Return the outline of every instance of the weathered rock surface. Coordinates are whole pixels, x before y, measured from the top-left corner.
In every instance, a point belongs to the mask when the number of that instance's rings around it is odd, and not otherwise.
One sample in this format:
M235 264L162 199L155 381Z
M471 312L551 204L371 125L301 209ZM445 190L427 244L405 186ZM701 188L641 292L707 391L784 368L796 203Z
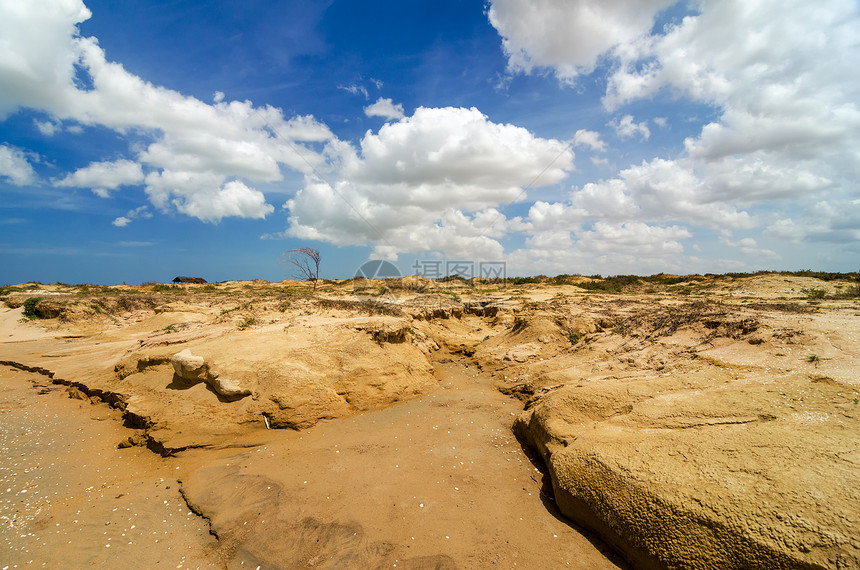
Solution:
M235 381L230 379L220 377L216 371L211 371L206 383L217 393L225 398L232 399L242 398L251 395L250 389L243 388Z
M202 357L193 355L189 349L185 349L171 357L171 363L176 375L183 380L192 382L205 381L208 373L206 362Z
M563 514L597 532L625 554L626 558L640 568L860 568L860 538L855 534L860 522L860 444L856 435L860 433L853 387L832 380L822 381L799 373L777 378L761 378L734 383L711 377L694 375L636 380L603 380L561 387L547 394L516 419L515 432L542 455L550 471L556 503Z
M239 399L251 395L251 390L242 387L234 380L227 378L221 377L220 373L213 369L202 357L193 355L188 348L172 356L171 362L176 375L182 380L190 383L205 382L220 396L229 400Z

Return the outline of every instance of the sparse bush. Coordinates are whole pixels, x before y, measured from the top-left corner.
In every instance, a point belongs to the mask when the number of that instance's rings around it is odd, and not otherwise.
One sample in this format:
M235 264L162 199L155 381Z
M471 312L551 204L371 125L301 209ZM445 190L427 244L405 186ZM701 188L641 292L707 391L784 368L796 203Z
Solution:
M442 283L447 283L451 282L456 281L460 282L468 286L473 286L470 280L458 274L452 274L441 278L436 279L437 282Z
M348 300L319 299L315 302L317 306L324 309L351 310L365 312L371 314L379 314L395 316L399 316L403 315L403 311L396 306L387 304L376 299Z
M238 326L239 331L240 330L245 330L250 327L256 324L256 318L254 317L246 317Z
M546 276L530 276L526 277L516 277L508 278L507 282L511 285L536 284L543 282Z
M22 289L18 287L8 286L4 286L0 287L0 297L2 297L8 295L9 293L22 291Z
M661 273L641 278L644 281L666 285L678 285L676 284L692 281L700 281L706 278L698 275L686 276L672 276Z
M560 274L556 276L546 279L546 285L563 285L570 284L570 281L573 276L566 274Z
M576 283L575 286L591 291L598 291L610 293L621 293L626 287L640 284L640 278L635 275L619 275L598 279L588 282Z
M812 288L806 288L801 290L807 298L812 299L822 299L826 297L826 292L824 289Z
M23 304L23 317L24 317L30 320L38 319L39 318L36 312L36 304L43 299L40 297L32 297L25 300Z
M764 311L771 310L792 313L813 313L819 310L815 307L799 303L790 303L786 302L776 303L768 303L760 302L758 303L751 303L746 306L750 308ZM783 297L778 299L786 300Z
M168 284L154 284L153 287L153 292L178 292L185 293L185 289L180 285Z
M461 302L461 298L457 293L450 291L443 291L444 294L449 295L454 302L459 303Z
M832 294L832 298L839 299L853 299L860 298L860 284L854 284L845 289L838 292L833 295Z

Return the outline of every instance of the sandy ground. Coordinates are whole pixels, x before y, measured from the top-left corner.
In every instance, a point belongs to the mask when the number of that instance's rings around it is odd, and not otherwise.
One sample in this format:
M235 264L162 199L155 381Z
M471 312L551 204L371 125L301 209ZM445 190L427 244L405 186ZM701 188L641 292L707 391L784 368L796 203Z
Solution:
M625 568L627 564L596 535L565 517L555 502L566 476L550 452L580 445L582 429L604 429L611 440L601 452L608 457L617 452L638 477L651 472L668 486L657 502L677 491L682 478L698 493L698 474L720 465L707 431L713 425L734 432L796 420L801 428L779 431L768 439L796 437L818 461L836 461L850 482L856 480L858 382L856 374L860 348L857 301L809 298L810 290L834 297L852 284L795 276L765 275L739 279L712 278L674 285L644 284L624 293L587 292L570 284L471 289L457 283L413 283L403 290L390 283L326 284L313 297L303 284L253 282L145 290L32 285L6 298L13 308L0 307L0 459L0 570L27 565L51 567L313 568ZM735 478L751 457L764 462L747 476L750 489L774 488L788 497L773 509L792 524L807 511L817 517L811 525L833 539L825 546L808 542L806 535L784 540L787 549L837 569L860 548L851 534L856 493L817 467L823 491L808 495L806 465L785 467L786 458L754 443L730 451L726 468ZM677 429L695 439L696 461L681 461L655 435ZM181 378L170 360L185 348L207 361L199 379ZM20 303L29 296L44 296L48 318L22 321ZM540 454L515 439L512 426L532 411L542 414L526 437ZM251 394L227 398L213 387L216 379L227 379ZM802 426L812 418L835 426L826 442ZM723 481L708 481L715 491L703 508L722 507ZM740 499L731 520L755 521ZM658 521L632 521L661 539ZM841 506L829 508L824 496L841 497ZM610 538L617 546L638 530ZM116 449L130 435L138 446Z
M324 422L303 432L279 432L261 447L240 452L226 451L215 461L213 452L196 451L187 455L188 463L197 465L182 482L190 500L209 512L235 490L211 484L232 482L247 491L239 507L212 521L214 528L238 538L237 553L230 567L246 566L277 559L282 567L367 567L560 568L616 568L598 539L567 523L542 494L543 479L510 432L511 419L520 406L495 390L492 378L460 360L442 356L438 365L439 391L389 408L340 420Z
M180 495L176 463L159 457L142 448L117 449L117 443L129 435L120 424L118 413L105 406L70 399L56 389L40 395L31 382L43 382L43 377L0 366L0 563L0 568L44 567L49 568L124 567L133 568L223 568L215 549L217 542L209 533L208 524L191 512Z
M67 398L63 392L49 389L40 375L6 368L0 369L2 463L0 516L4 566L61 568L128 564L137 568L295 567L530 568L609 568L626 567L596 537L562 519L545 492L545 476L534 466L509 430L518 403L495 390L493 379L453 354L438 358L439 390L420 399L342 420L323 422L304 432L276 430L255 434L266 442L247 450L195 450L165 460L142 448L115 449L128 434L114 409ZM209 533L208 521L193 514L179 492L179 479L192 506L226 513L213 519L213 529L228 538L219 544Z

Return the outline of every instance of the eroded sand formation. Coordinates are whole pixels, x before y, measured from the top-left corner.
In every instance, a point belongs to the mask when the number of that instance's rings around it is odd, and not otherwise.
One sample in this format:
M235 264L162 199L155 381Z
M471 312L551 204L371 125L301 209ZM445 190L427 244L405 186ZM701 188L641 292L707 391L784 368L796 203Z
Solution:
M123 445L139 444L181 461L187 503L210 520L226 565L246 564L432 568L479 567L518 560L520 567L624 565L583 529L590 529L636 568L850 568L860 566L860 378L860 330L857 299L844 294L857 284L786 275L761 275L743 278L718 277L640 282L614 294L575 286L588 278L504 287L417 279L329 283L310 296L303 284L256 282L89 290L59 285L6 292L7 308L0 310L0 362L40 374L82 398L96 398L120 409L133 433ZM562 515L579 526L552 531L534 509ZM516 445L513 433L546 471L545 486ZM20 322L23 301L42 296L33 308L43 319ZM319 476L352 481L327 488ZM416 527L432 539L415 542ZM459 437L460 451L444 437Z

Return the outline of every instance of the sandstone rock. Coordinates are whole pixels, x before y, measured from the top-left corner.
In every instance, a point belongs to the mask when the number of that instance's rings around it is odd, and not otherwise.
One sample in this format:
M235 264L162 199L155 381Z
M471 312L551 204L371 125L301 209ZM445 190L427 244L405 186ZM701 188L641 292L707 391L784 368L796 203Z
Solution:
M38 317L44 319L50 319L57 318L63 315L66 307L60 302L52 300L44 300L44 299L35 304L35 312Z
M536 355L540 352L540 346L534 343L529 343L521 345L513 347L504 354L502 360L507 361L520 362L525 362Z
M250 390L241 387L236 381L226 378L220 377L214 370L207 379L207 384L218 394L228 399L237 399L242 398L251 394Z
M583 335L593 333L598 330L598 325L593 319L586 317L578 317L568 323L567 329L574 333Z
M147 439L146 435L142 433L138 433L128 437L118 443L117 448L122 449L138 446L145 446L147 443Z
M188 348L174 355L171 359L171 363L177 376L184 380L193 382L202 381L206 379L208 371L204 358L192 354Z
M266 413L272 427L277 428L305 429L314 425L321 419L331 419L348 415L351 411L346 401L332 389L324 386L316 385L306 385L288 393L270 396L270 400L278 407L270 409Z
M230 400L242 398L251 394L250 390L242 388L236 381L223 377L208 364L203 357L193 355L188 348L171 357L171 363L177 376L186 381L194 383L204 381L219 395Z
M852 387L836 382L817 382L799 374L779 379L779 383L746 381L735 384L689 375L679 378L604 380L578 386L569 384L538 399L514 422L517 435L541 454L550 472L557 505L563 514L600 534L638 568L860 568L860 545L854 539L860 495L860 472L854 463L827 449L857 454L856 435L860 429L860 419L833 407ZM801 397L805 406L799 414L794 405Z

